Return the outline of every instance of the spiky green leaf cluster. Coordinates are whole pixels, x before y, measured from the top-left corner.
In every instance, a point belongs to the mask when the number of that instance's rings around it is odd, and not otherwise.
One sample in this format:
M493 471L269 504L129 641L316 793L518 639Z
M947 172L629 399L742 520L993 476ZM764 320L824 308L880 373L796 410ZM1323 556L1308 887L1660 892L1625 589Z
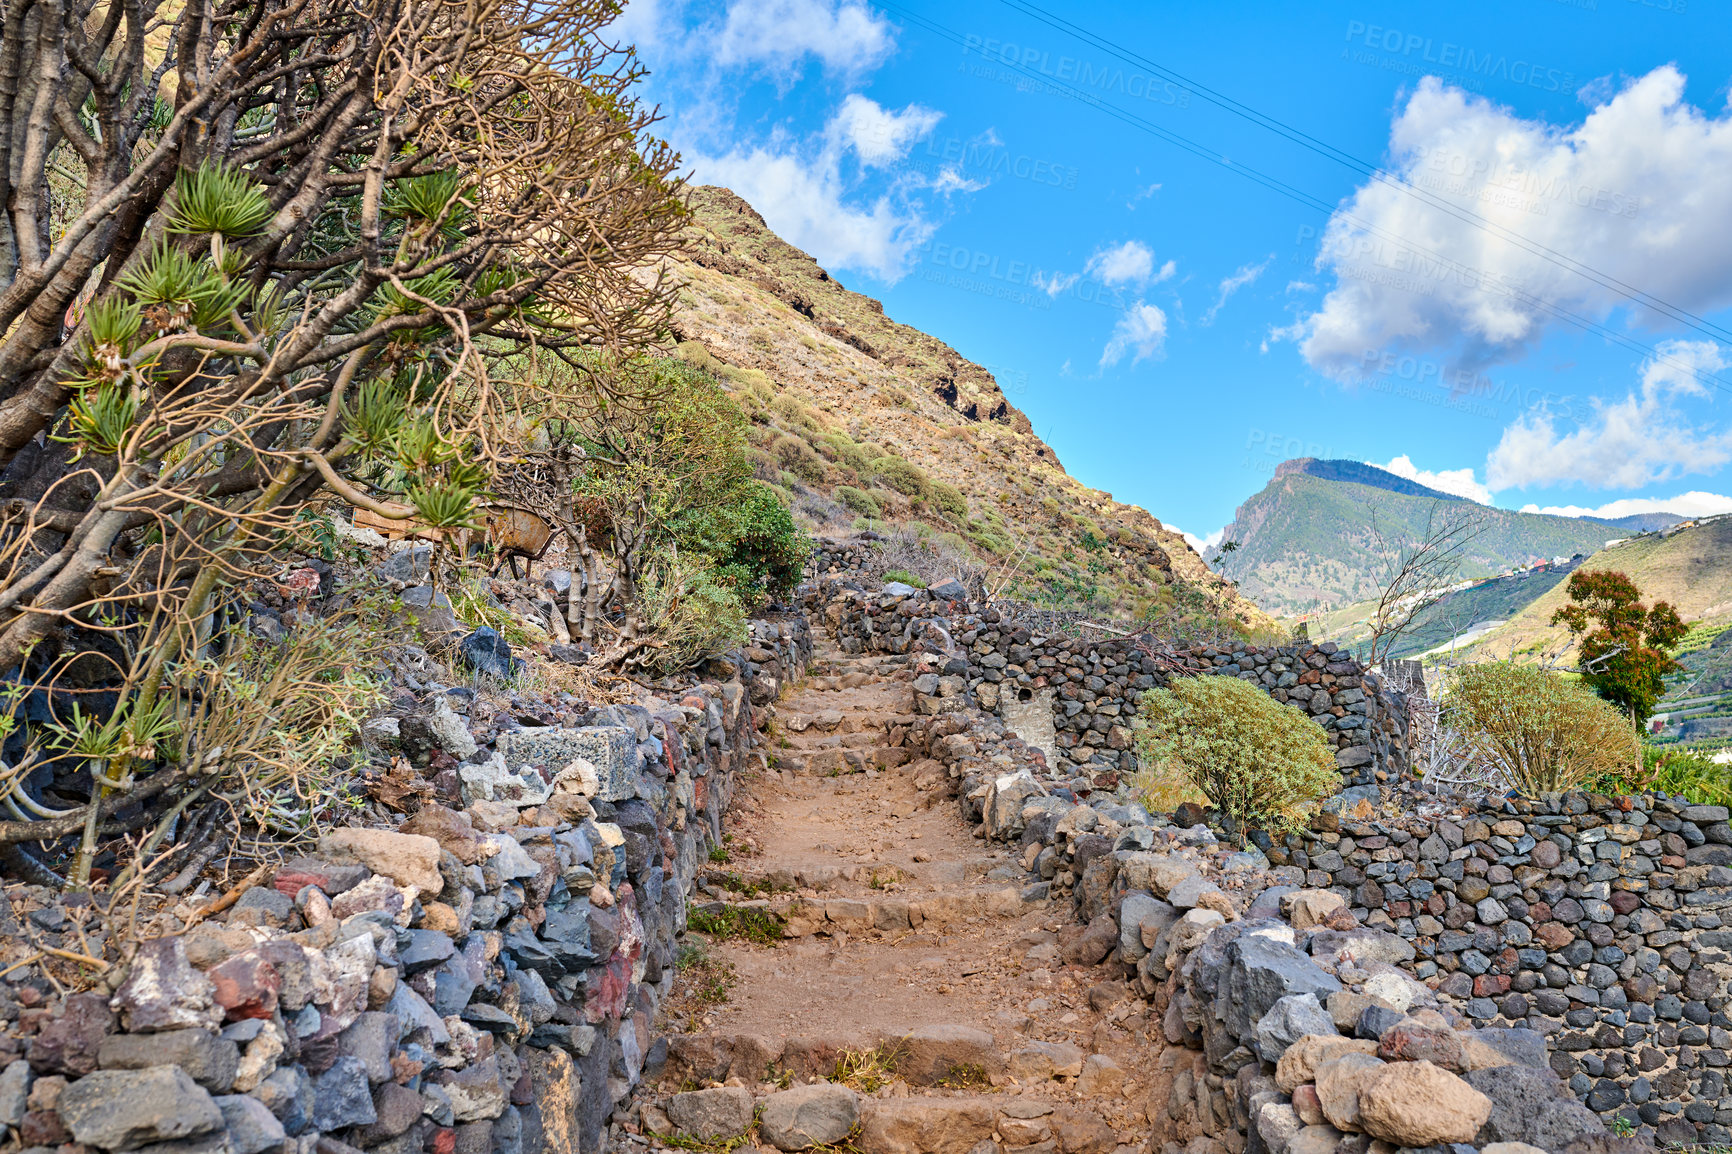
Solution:
M229 276L214 266L207 256L193 254L162 239L140 265L118 278L119 287L131 293L140 306L164 306L199 331L209 331L226 326L231 315L246 304L250 295L250 286L244 281Z
M196 169L177 173L174 203L169 216L170 232L201 235L215 233L234 240L254 235L270 220L274 212L262 189L252 183L245 173L216 162L207 162Z
M69 403L67 419L68 433L55 439L77 445L80 457L87 452L102 456L115 455L134 424L139 406L138 396L130 386L121 382L105 381L85 388Z

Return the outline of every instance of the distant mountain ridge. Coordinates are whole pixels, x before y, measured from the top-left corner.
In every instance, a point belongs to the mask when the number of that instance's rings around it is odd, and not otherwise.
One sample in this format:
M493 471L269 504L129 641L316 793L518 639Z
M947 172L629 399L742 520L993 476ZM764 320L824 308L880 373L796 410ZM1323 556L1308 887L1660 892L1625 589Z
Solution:
M1390 554L1425 537L1428 523L1438 515L1471 515L1481 519L1481 530L1465 550L1460 575L1463 579L1481 579L1555 559L1598 552L1607 541L1630 533L1599 521L1497 509L1450 495L1359 462L1304 459L1283 464L1268 485L1240 506L1222 539L1237 543L1233 551L1213 553L1226 575L1239 583L1240 591L1270 613L1290 615L1337 608L1375 597L1386 581Z
M1465 501L1466 498L1436 490L1367 463L1344 459L1297 458L1283 462L1276 467L1274 476L1303 475L1325 480L1355 483L1406 495L1453 501Z

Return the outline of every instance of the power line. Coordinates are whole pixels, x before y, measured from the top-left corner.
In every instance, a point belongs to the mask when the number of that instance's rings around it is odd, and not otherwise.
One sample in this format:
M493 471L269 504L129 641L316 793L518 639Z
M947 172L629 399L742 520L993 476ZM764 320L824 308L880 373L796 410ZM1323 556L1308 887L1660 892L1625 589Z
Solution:
M1058 93L1089 106L1198 157L1228 169L1249 180L1330 217L1341 217L1366 233L1404 250L1431 257L1437 264L1477 282L1482 279L1479 271L1360 219L1315 196L1255 168L1237 162L1197 142L1107 102L1088 92L1043 74L1019 62L999 59L998 63L1027 76ZM1672 366L1712 385L1717 389L1732 395L1732 387L1713 373L1667 356L1658 350L1557 304L1510 286L1503 286L1508 295L1547 315L1660 363ZM968 49L969 43L963 35L887 0L879 0L879 6L947 41Z
M1528 252L1718 340L1732 342L1732 331L1642 290L1468 209L1439 197L1379 167L1195 81L1152 60L1035 5L1028 0L1001 0L1007 7L1072 36L1126 62L1136 64L1231 113L1269 130L1311 151L1414 198L1457 219L1514 244Z

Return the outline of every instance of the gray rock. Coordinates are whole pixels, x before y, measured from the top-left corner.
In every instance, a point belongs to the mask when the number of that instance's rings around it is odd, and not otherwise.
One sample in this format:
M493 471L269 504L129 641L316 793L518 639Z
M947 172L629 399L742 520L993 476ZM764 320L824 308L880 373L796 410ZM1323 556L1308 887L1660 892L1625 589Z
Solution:
M302 1066L286 1066L279 1068L261 1082L251 1095L260 1100L283 1125L286 1133L292 1137L303 1133L312 1123L314 1092L311 1079Z
M585 759L595 768L599 781L596 797L605 801L620 801L637 796L641 760L634 731L624 726L587 726L525 729L501 736L497 744L508 772L519 776L527 767L544 772L549 783L576 759Z
M366 1066L357 1058L346 1055L337 1058L331 1067L313 1081L312 1127L322 1132L375 1122L376 1116Z
M1186 910L1197 907L1206 895L1223 893L1217 885L1195 873L1182 879L1172 886L1167 895L1167 901L1178 910Z
M928 587L929 594L939 598L962 602L967 602L967 591L956 579L950 579Z
M77 1142L116 1151L132 1150L144 1145L199 1137L222 1129L225 1119L208 1092L176 1066L160 1066L142 1070L99 1070L67 1086L58 1099L57 1111Z
M1263 1060L1273 1063L1278 1062L1287 1049L1300 1038L1310 1034L1332 1035L1336 1032L1334 1021L1312 992L1281 997L1257 1023L1255 1029L1256 1047Z
M17 1059L7 1065L4 1071L0 1073L0 1126L18 1127L25 1112L29 1090L32 1079L28 1061Z
M1393 965L1413 961L1418 954L1414 944L1393 934L1369 928L1359 928L1345 931L1323 930L1314 933L1310 940L1310 950L1313 957L1335 959L1348 952L1359 962L1378 961Z
M424 579L429 575L433 552L432 545L417 544L401 550L378 565L375 572L388 579L406 582Z
M376 1084L389 1080L393 1075L390 1059L399 1038L399 1021L393 1014L374 1011L361 1013L354 1022L338 1036L339 1054L354 1058L362 1064L370 1083Z
M1507 1028L1496 1027L1479 1029L1471 1036L1522 1065L1539 1068L1549 1068L1549 1060L1545 1037L1536 1031L1524 1028Z
M112 1035L104 1040L98 1055L98 1064L105 1069L135 1070L167 1065L179 1066L201 1086L216 1093L225 1093L233 1083L239 1059L239 1049L236 1043L199 1028L148 1034Z
M1342 988L1339 982L1290 945L1264 936L1240 936L1227 946L1224 969L1217 989L1215 1012L1231 1034L1248 1045L1255 1043L1256 1026L1281 998L1296 994L1314 994L1319 1001Z
M262 1154L263 1151L280 1148L286 1137L285 1127L260 1100L246 1095L224 1095L214 1100L222 1115L233 1154Z
M750 1092L742 1087L727 1086L676 1094L668 1101L667 1112L670 1119L682 1134L704 1140L727 1139L743 1134L750 1125L753 1117L753 1100Z
M244 893L231 909L226 919L227 924L239 926L256 925L274 928L285 928L295 913L294 898L268 886L255 886Z
M522 664L521 660L513 657L509 643L491 627L481 626L464 638L458 645L459 653L465 665L478 674L505 680L513 677Z
M1140 891L1126 894L1122 902L1119 919L1121 956L1130 961L1140 959L1161 931L1178 919L1178 911L1171 905Z
M853 1131L859 1120L858 1095L846 1086L827 1082L798 1087L770 1095L764 1102L759 1120L760 1136L781 1151L803 1150L813 1146L838 1144Z
M1461 1077L1493 1102L1490 1116L1475 1138L1476 1146L1496 1142L1521 1142L1548 1150L1559 1150L1576 1139L1604 1132L1604 1126L1598 1117L1581 1104L1551 1070L1518 1065L1471 1071Z

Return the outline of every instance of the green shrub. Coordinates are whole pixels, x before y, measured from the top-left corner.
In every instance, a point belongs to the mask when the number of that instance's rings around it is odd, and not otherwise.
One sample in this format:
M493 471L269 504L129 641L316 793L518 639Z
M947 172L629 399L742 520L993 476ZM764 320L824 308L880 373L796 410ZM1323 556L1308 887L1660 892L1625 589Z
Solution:
M917 588L925 588L927 583L922 577L905 569L890 569L883 574L884 582L899 582Z
M808 407L789 393L780 393L771 403L771 407L787 426L815 434L820 429L817 420Z
M1322 799L1341 787L1332 745L1320 727L1298 709L1272 700L1261 687L1234 677L1204 676L1175 679L1170 687L1143 693L1134 724L1138 755L1157 778L1188 780L1218 808L1241 824L1276 829L1301 827Z
M882 483L891 489L910 497L928 498L932 483L923 470L899 457L891 456L882 456L871 461L871 470Z
M820 438L815 447L828 458L851 469L860 474L867 474L871 471L873 456L880 455L869 452L867 448L856 443L843 433L829 433Z
M1530 797L1606 781L1614 792L1628 792L1640 786L1633 780L1639 760L1639 743L1630 720L1582 686L1532 665L1492 662L1468 666L1457 674L1443 701L1479 759L1494 769L1509 786Z
M1732 805L1732 766L1714 762L1711 755L1694 750L1664 750L1650 747L1645 750L1645 764L1649 775L1647 788L1686 798L1695 804Z
M657 644L646 664L655 674L671 674L689 668L707 657L744 644L749 636L746 614L739 597L710 570L694 568L688 563L671 564L644 582L639 592L639 608L648 631L654 634Z
M872 518L879 518L882 514L881 508L878 502L870 493L855 487L843 485L837 488L835 492L836 500L853 512Z
M755 605L765 592L782 597L799 582L813 541L796 526L791 514L768 486L753 481L739 503L722 514L720 530L726 545L716 558L718 582L733 589L747 605Z
M804 441L792 436L784 436L773 442L772 451L783 468L810 484L822 484L829 472L822 458Z
M968 512L968 503L961 491L953 486L941 481L931 481L930 486L930 500L939 510L959 519L966 519Z

